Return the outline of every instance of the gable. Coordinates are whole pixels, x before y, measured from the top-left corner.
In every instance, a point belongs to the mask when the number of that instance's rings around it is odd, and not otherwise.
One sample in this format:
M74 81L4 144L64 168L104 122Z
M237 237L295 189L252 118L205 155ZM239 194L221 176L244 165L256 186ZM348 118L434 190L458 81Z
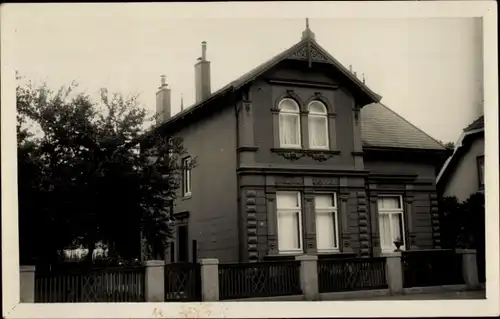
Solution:
M220 89L204 100L176 114L156 129L175 128L180 128L191 123L196 117L205 117L221 107L225 99L229 100L235 97L235 94L247 85L274 68L281 62L288 60L295 60L306 61L310 65L322 65L340 76L339 81L348 86L351 92L357 96L357 104L361 107L362 131L363 147L382 147L420 149L445 151L445 149L441 144L425 133L388 108L379 103L381 96L374 92L315 41L314 37L308 30L302 40L241 76Z
M313 39L306 38L279 54L246 73L242 76L229 84L236 90L239 89L250 82L255 80L260 76L267 72L284 60L299 60L309 62L309 66L313 63L320 63L337 71L345 78L343 82L349 84L354 93L357 93L360 97L361 106L363 105L380 101L382 97L374 92L323 48Z

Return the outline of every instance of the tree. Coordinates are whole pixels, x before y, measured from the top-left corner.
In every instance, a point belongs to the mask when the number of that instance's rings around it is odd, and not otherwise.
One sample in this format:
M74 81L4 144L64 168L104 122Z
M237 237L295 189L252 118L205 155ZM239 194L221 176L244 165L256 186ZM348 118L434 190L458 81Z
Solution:
M443 141L439 140L440 144L442 144L446 149L453 150L455 148L455 144L453 142L449 142L445 143Z
M439 208L441 219L442 246L446 248L470 248L479 249L484 248L485 224L485 217L484 194L480 193L474 193L466 201L460 202L455 196L441 198L439 202Z
M101 241L107 244L115 254L125 259L139 258L141 250L141 237L146 238L149 253L161 253L171 233L171 219L169 206L179 188L181 172L180 158L186 152L180 138L155 134L145 135L145 123L149 119L146 110L138 105L137 96L128 97L118 94L110 94L106 89L102 89L97 103L88 94L76 93L76 84L63 87L57 91L52 91L45 84L37 87L30 83L17 87L18 161L18 179L21 257L25 259L32 257L51 263L57 258L57 251L82 244L89 249L89 260L97 242ZM152 147L142 151L138 142L144 138ZM30 124L39 127L40 132L34 135L28 128Z

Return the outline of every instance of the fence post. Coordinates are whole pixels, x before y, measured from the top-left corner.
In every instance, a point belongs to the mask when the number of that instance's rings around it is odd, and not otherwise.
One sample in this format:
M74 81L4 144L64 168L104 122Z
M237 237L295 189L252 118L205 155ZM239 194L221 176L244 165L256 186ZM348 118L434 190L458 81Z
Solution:
M474 249L461 249L456 252L462 255L462 272L465 284L466 284L468 289L476 289L479 287L478 272L477 267L476 250Z
M301 256L296 256L296 260L301 261L300 272L300 280L302 291L304 295L305 300L312 301L319 300L318 277L317 264L318 260L318 256L306 255L299 255Z
M212 258L208 258L199 260L200 265L201 281L201 289L202 301L219 301L219 282L218 259Z
M35 303L35 266L20 266L20 302L25 303Z
M402 253L398 251L387 253L383 255L386 259L386 275L388 287L391 294L403 294L403 276L402 257L401 259Z
M165 288L164 271L165 262L161 260L149 260L145 262L145 294L146 302L165 302Z

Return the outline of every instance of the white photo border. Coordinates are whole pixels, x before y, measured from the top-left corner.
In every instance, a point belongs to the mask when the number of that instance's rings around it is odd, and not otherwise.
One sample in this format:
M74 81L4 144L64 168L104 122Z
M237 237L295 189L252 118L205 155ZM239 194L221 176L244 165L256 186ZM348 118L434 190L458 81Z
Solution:
M1 31L1 103L2 237L2 255L3 315L5 319L36 318L164 318L283 318L328 317L396 317L409 316L413 317L446 316L499 316L499 242L498 115L497 4L493 1L401 1L379 2L362 1L350 2L316 2L199 3L140 4L136 3L118 4L100 3L94 4L3 4L0 11ZM53 6L55 11L59 7L71 5L84 11L104 11L112 9L129 11L131 15L140 15L142 6L170 6L170 10L160 10L164 19L196 18L215 19L256 18L343 18L412 18L481 17L483 22L484 82L486 165L488 173L486 177L486 235L487 267L486 300L376 301L271 302L137 303L20 304L19 267L19 254L18 239L16 135L15 66L15 57L12 50L15 43L14 17L9 14L11 7L23 6L36 12L37 6Z

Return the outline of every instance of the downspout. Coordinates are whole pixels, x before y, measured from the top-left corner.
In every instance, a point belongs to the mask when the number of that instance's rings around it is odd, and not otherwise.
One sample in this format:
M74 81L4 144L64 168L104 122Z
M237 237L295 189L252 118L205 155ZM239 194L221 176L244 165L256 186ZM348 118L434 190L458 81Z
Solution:
M238 100L236 97L236 92L233 90L231 94L231 103L233 103L234 110L236 121L236 146L235 150L236 154L236 168L235 175L236 173L237 195L237 212L238 247L238 260L240 263L243 259L243 251L242 246L243 242L242 238L243 234L241 204L241 199L240 178L237 171L240 166L240 162L239 153L240 142L239 137L240 136L239 129L240 125L239 120L239 114L240 108L238 108Z

